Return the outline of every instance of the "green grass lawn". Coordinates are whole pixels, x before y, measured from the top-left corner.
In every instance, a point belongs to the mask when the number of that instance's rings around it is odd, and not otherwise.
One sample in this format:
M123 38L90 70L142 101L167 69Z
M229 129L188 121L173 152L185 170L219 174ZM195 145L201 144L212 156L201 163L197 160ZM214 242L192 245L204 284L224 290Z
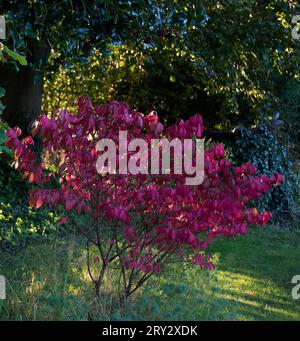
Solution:
M237 319L246 320L300 320L300 301L293 300L291 294L292 287L291 280L294 275L300 274L300 230L290 231L271 228L254 230L245 238L240 238L236 241L232 240L219 242L215 249L220 256L220 261L216 272L217 286L220 296L228 301L228 309L231 311L235 305Z
M84 240L75 234L53 242L32 245L28 247L6 265L0 266L0 273L7 278L7 300L0 302L0 320L84 320L95 305L101 310L101 317L93 316L101 319L152 320L300 320L300 300L293 300L291 295L292 285L291 280L293 276L300 273L300 229L289 230L269 227L268 228L251 230L247 236L233 239L222 239L215 243L212 250L217 268L214 272L201 271L195 266L173 264L168 267L164 276L153 278L142 291L129 302L122 314L117 310L111 311L111 301L108 294L98 304L94 299L91 285L85 266ZM114 283L107 283L107 287L113 288Z

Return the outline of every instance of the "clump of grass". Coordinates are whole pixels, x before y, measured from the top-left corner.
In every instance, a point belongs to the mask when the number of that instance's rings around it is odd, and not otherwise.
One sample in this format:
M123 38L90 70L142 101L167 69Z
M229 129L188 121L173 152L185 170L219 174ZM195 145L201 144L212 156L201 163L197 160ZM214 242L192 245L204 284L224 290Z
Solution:
M91 284L85 276L84 265L84 258L80 244L81 240L68 237L68 239L53 241L42 244L38 243L31 244L25 250L21 251L11 264L0 267L0 273L6 277L7 285L7 300L0 302L0 318L3 320L85 320L87 316L87 312L93 300Z

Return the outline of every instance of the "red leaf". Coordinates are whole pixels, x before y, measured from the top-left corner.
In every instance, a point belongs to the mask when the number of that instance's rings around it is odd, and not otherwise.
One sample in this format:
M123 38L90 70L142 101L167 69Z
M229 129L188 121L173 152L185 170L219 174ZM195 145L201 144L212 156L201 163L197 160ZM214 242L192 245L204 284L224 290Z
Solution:
M34 181L34 175L35 174L31 173L29 179L29 183L33 183Z
M38 209L42 206L43 202L41 197L40 196L37 200L36 204L36 208Z

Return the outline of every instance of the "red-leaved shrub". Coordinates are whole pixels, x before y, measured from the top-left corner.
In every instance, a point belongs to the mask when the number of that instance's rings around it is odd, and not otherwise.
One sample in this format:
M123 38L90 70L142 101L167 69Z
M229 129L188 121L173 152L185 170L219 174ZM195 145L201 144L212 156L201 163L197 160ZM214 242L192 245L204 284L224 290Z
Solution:
M224 150L222 145L218 145L205 151L205 173L204 182L197 186L185 185L185 174L155 175L98 175L96 168L96 162L100 152L96 150L96 143L102 138L109 138L118 141L119 130L128 131L128 140L139 137L148 141L152 138L160 136L170 139L175 138L200 138L203 131L202 117L197 114L186 121L180 120L173 126L165 129L154 112L144 117L141 113L131 110L128 105L116 102L93 107L91 100L81 97L78 101L78 113L74 116L64 109L49 118L45 115L40 116L32 126L31 133L32 137L21 138L21 131L17 128L7 131L7 146L15 151L15 167L23 173L23 177L36 186L29 194L31 207L52 206L64 205L66 215L59 220L64 225L71 216L83 214L87 217L86 224L80 228L89 240L88 244L95 244L100 254L94 257L94 261L99 265L99 274L90 273L98 295L107 270L112 268L120 272L120 297L126 297L135 291L153 274L161 273L165 264L171 257L195 264L202 268L214 269L207 248L219 236L233 237L247 234L247 224L266 224L271 216L270 212L258 213L256 209L249 207L253 200L268 192L273 185L278 186L285 179L279 173L270 177L265 175L255 176L256 170L249 162L239 167L232 167L230 162L224 158ZM33 137L42 140L43 152L49 155L59 152L61 156L57 171L52 173L47 170L43 162L37 162ZM91 260L88 254L89 271Z

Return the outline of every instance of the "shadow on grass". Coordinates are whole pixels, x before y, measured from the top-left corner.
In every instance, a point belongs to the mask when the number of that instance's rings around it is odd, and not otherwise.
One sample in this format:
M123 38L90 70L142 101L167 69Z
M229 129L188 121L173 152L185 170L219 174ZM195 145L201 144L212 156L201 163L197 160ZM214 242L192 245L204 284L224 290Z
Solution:
M219 259L216 271L216 285L219 296L235 302L239 305L238 319L256 319L260 320L271 319L282 320L293 319L300 320L300 302L292 299L291 292L293 286L291 282L292 277L300 273L300 233L299 229L291 230L280 229L273 227L269 227L265 229L250 230L249 234L245 237L239 237L234 240L221 240L215 244L213 252L217 254Z

